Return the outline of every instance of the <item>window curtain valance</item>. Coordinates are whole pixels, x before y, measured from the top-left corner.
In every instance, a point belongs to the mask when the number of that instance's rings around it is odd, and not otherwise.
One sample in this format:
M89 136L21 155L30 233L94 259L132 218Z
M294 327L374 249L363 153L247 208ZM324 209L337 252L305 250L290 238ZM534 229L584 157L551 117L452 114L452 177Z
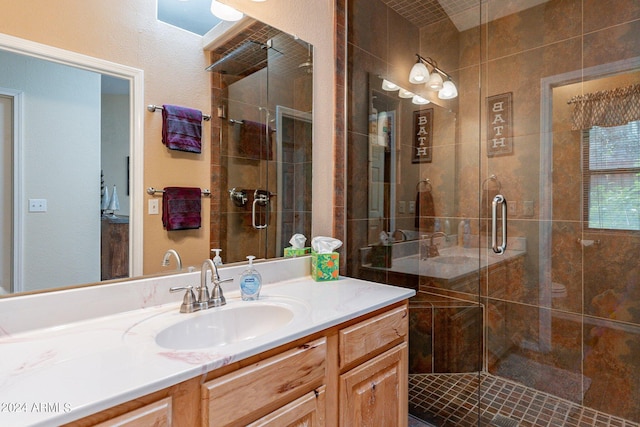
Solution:
M640 83L629 86L606 91L601 91L573 97L568 102L568 104L573 104L572 125L572 130L588 129L595 126L606 127L619 126L634 121L640 120Z

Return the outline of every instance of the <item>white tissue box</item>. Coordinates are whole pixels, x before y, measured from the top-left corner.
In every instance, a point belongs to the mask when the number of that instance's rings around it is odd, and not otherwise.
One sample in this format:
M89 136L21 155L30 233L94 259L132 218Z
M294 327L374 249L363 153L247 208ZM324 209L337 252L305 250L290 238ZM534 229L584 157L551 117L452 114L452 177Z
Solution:
M290 247L286 247L285 249L284 247L284 257L294 257L307 255L311 253L311 247L297 248Z
M322 254L317 253L312 250L311 253L312 257L311 262L311 275L314 280L319 281L325 281L338 280L339 274L339 253L335 252Z

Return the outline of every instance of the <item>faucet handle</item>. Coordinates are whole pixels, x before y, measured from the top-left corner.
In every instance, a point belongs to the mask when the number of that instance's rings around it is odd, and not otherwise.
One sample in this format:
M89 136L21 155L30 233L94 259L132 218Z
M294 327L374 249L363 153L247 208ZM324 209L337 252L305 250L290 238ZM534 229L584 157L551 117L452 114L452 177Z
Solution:
M171 293L178 292L182 290L186 290L180 310L181 313L190 313L198 310L199 308L196 303L196 299L195 295L193 291L193 286L181 286L179 287L171 287L169 290Z
M233 281L233 278L221 279L217 278L212 281L213 287L211 291L211 296L209 300L209 307L216 307L221 306L226 304L226 300L223 294L223 291L220 285L225 282Z

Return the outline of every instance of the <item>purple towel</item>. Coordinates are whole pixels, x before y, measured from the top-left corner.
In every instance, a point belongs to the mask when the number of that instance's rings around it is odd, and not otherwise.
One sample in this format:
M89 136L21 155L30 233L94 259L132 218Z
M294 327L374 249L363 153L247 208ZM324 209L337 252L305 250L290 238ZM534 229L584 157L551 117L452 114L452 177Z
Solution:
M202 118L203 118L201 111L173 105L163 105L162 115L163 119L162 136L162 141L169 149L197 153L201 153Z
M175 187L166 187L164 190L162 204L162 218L163 224L167 231L190 229L196 229L201 227L201 188Z
M239 154L243 157L255 160L272 160L273 157L272 144L273 129L260 123L244 120L240 127L240 132L238 150ZM267 142L267 130L269 133L268 145Z

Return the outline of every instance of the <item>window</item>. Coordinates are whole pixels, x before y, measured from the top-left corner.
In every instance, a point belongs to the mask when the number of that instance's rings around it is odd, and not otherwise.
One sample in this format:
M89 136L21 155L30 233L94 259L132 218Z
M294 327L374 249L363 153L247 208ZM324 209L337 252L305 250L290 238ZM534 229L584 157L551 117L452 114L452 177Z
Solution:
M583 132L583 168L584 204L583 215L589 229L612 230L629 230L640 231L640 121L634 121L623 125L608 127L595 126Z

